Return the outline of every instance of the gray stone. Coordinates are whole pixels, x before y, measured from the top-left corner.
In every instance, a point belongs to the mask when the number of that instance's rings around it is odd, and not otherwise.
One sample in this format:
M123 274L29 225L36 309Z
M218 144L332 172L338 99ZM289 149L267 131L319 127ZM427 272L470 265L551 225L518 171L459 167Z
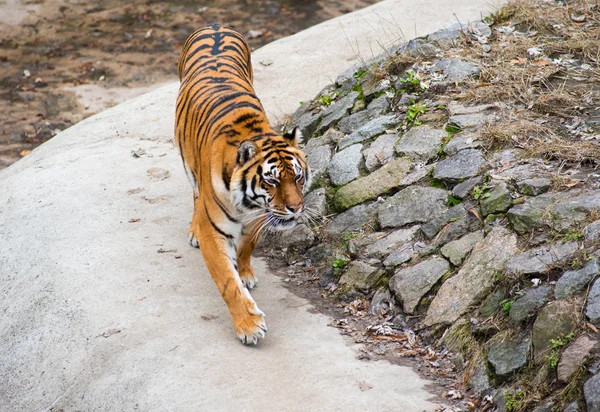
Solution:
M579 248L577 242L569 242L565 243L559 242L551 246L541 246L522 253L510 259L506 267L506 271L510 274L527 275L543 273L555 266L562 264L571 258Z
M447 136L447 132L439 129L434 129L426 125L425 126L415 127L411 128L407 133L403 135L400 141L396 144L395 149L396 153L410 157L413 161L421 161L426 162L436 156L438 148L441 146L443 138Z
M580 309L576 302L560 301L551 302L540 311L533 326L532 335L532 339L534 350L534 360L536 364L542 363L549 352L552 346L550 339L555 339L562 334L567 335L575 330L578 322L578 313Z
M400 191L395 195L387 199L377 207L378 220L382 228L405 226L404 225L417 222L425 222L441 213L447 209L447 201L449 192L442 189L426 187L411 186Z
M500 303L504 300L507 293L506 287L500 286L495 292L491 294L483 304L480 310L480 314L485 317L489 317L495 314L500 308Z
M588 380L584 385L584 394L586 402L587 410L589 412L600 412L600 372Z
M375 293L371 301L369 312L376 315L380 316L384 316L392 311L394 306L394 300L390 292L387 288L379 288Z
M527 365L528 356L531 345L531 340L523 336L519 336L515 338L509 338L505 335L499 334L495 336L486 344L487 358L493 369L493 371L497 377L503 380L508 378L514 374L520 369Z
M365 158L365 167L370 172L387 163L394 158L394 146L399 137L395 134L386 134L377 138L368 148L363 150L363 155Z
M380 195L386 194L398 186L398 182L407 175L412 165L407 159L395 159L372 173L366 176L354 181L339 189L334 196L334 204L337 210L342 211L368 200L376 199Z
M414 240L419 230L419 226L415 226L405 229L401 229L394 231L387 235L375 241L370 241L366 247L365 252L366 256L369 257L381 258L386 256L399 248L403 245Z
M349 147L335 154L330 163L328 169L329 176L333 184L336 186L344 185L359 177L359 167L363 157L361 152L363 147L360 143Z
M347 115L352 108L359 95L360 92L352 91L338 101L334 103L326 109L323 113L323 118L320 127L320 131L324 131L331 127L336 125L338 121Z
M597 220L584 228L583 233L586 242L594 242L600 240L600 220Z
M452 191L452 195L456 198L461 199L465 199L471 192L474 187L481 184L483 180L483 176L477 176L467 180L463 182L458 184L454 187Z
M537 177L539 178L534 178L522 180L517 182L517 188L519 193L526 195L533 196L537 196L548 191L551 187L552 183L551 179L547 178Z
M300 130L305 139L309 139L316 130L323 115L322 111L317 111L313 110L309 110L309 105L305 104L298 109L294 114L291 119L290 123L292 127L299 127Z
M581 412L581 410L579 406L577 401L574 401L565 406L564 410L563 408L563 412Z
M394 268L402 264L410 261L415 253L413 249L412 244L408 243L402 245L396 250L389 254L386 258L383 263L386 268Z
M532 231L532 230L546 226L547 217L552 205L559 201L561 195L545 194L529 199L524 203L513 207L508 211L508 217L513 229L520 234L524 234ZM563 197L569 196L565 192L562 196Z
M362 142L382 134L387 130L394 127L399 123L399 119L394 115L387 115L385 116L377 117L367 123L351 134L341 139L338 144L339 149L343 149L351 145Z
M460 218L467 216L469 214L468 209L471 205L460 204L446 210L442 213L437 216L432 218L426 223L422 226L422 230L425 235L428 239L434 238L441 229L443 227L449 223L456 221Z
M461 36L461 30L439 30L427 36L427 40L433 43L435 43L440 47L444 48L448 48L456 46Z
M390 280L389 285L402 304L403 311L410 314L414 313L422 297L429 292L434 285L448 272L450 267L448 262L444 258L434 257L434 258L424 261L410 267L398 270Z
M552 207L551 212L551 227L558 231L564 231L586 221L590 214L600 212L600 190L583 193L577 196L565 199Z
M481 68L476 64L458 59L444 58L439 61L434 65L434 69L442 71L446 75L446 79L453 82L456 81L461 81L467 78L478 76L481 72Z
M585 362L591 353L595 348L598 341L590 339L588 336L580 336L562 352L560 361L557 368L557 374L559 382L569 383L572 377Z
M473 305L479 302L490 290L494 283L496 274L503 271L507 260L514 254L517 249L516 245L517 239L513 233L503 227L494 227L486 237L474 247L469 257L458 273L443 283L437 295L431 303L424 321L424 326L430 326L436 324L447 324L455 321Z
M480 206L482 214L485 216L496 213L505 213L512 205L512 199L506 183L500 182L492 191L485 193L490 195L480 199Z
M315 218L323 218L326 214L326 192L325 188L320 188L311 192L305 196L305 205L308 211L310 209L310 215Z
M366 111L360 111L349 116L343 118L339 121L338 126L339 130L345 134L349 134L354 132L367 123L371 120L370 114Z
M480 40L484 39L488 37L492 34L492 30L485 22L481 21L477 21L475 22L470 22L467 24L457 23L453 25L448 28L450 30L462 30L463 32L474 40Z
M600 279L595 281L588 295L587 301L586 316L589 318L590 322L597 326L600 326Z
M355 75L358 71L363 70L367 70L367 67L364 61L359 61L352 66L346 70L336 78L335 83L337 85L344 91L350 91L356 83Z
M469 386L473 392L479 395L483 395L485 393L491 388L491 384L486 363L480 360L475 367L470 377L468 382Z
M399 182L399 186L402 187L408 186L414 184L427 177L432 169L436 166L437 163L433 163L428 165L416 164L413 172L409 174Z
M310 139L304 148L306 159L311 169L313 178L313 182L325 173L332 157L333 151L328 141L323 137Z
M501 107L497 104L485 104L470 106L466 106L456 101L452 101L448 104L447 108L450 114L450 116L471 114L475 114L483 112L488 112L499 109Z
M545 304L551 291L550 287L544 286L541 286L527 290L523 296L513 302L509 314L510 319L515 323L520 323L526 320L531 316L535 315L535 312Z
M535 412L551 412L552 409L554 405L555 404L551 401L549 401L538 406L532 411Z
M593 280L600 275L600 266L598 262L598 258L593 258L586 263L582 269L566 271L556 283L555 292L555 299L564 299L586 289Z
M382 95L372 100L368 105L366 110L370 116L375 117L380 116L389 112L390 112L391 108L390 98L385 95Z
M329 235L338 235L349 232L357 232L374 217L376 211L372 204L361 204L350 209L345 212L338 215L328 224L325 230Z
M510 393L512 393L508 388L504 388L499 390L494 394L493 398L493 402L496 406L496 408L495 412L508 412L506 405L506 395Z
M440 49L422 39L414 39L409 41L406 47L406 51L410 56L418 58L424 58L426 59L435 57L442 52Z
M385 92L390 86L390 81L386 79L382 80L371 71L369 71L362 79L362 90L365 100L369 101L376 95L380 93Z
M347 269L341 277L338 284L344 289L354 289L361 290L368 289L374 286L379 279L382 273L377 268L360 261L354 261L349 264Z
M483 143L481 140L477 140L478 135L471 133L464 133L464 132L452 137L452 139L446 144L443 151L449 155L453 155L457 153L462 150L469 149L478 149L482 147Z
M483 234L480 230L466 235L458 240L449 243L442 247L440 251L443 256L450 260L453 265L458 266L462 263L464 259L471 251L477 242L483 240Z
M459 152L455 155L440 161L435 168L433 177L436 179L442 180L452 184L458 183L465 179L471 178L481 173L486 165L486 161L481 150L467 149Z
M303 252L312 246L316 237L313 231L305 224L299 224L290 230L285 232L277 232L277 234L270 236L269 243L275 244L280 248L291 248L296 252Z
M451 241L456 240L474 231L481 230L483 226L480 220L471 213L466 216L460 217L456 221L448 223L444 228L444 230L440 231L435 237L433 246L438 247L442 246Z
M448 120L448 124L455 127L459 129L464 129L472 127L479 127L497 120L497 117L493 114L482 112L481 113L465 114L455 115L451 116Z

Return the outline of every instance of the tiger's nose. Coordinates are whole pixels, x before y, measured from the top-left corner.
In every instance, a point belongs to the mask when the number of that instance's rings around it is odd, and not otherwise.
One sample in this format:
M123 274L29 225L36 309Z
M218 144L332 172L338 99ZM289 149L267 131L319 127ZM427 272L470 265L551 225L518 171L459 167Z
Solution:
M286 205L286 210L287 210L295 214L296 213L302 210L303 206L302 204L298 204L296 205Z

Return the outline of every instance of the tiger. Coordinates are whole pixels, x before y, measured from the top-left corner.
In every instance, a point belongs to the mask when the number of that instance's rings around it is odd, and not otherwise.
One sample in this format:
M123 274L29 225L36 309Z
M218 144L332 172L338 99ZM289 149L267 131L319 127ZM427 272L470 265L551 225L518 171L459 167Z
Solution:
M251 264L251 256L263 231L292 229L305 212L304 193L310 185L311 170L300 147L302 135L297 127L286 133L276 133L270 125L263 107L254 90L250 48L243 36L232 28L215 24L197 30L191 34L184 45L178 63L180 86L176 102L175 137L185 171L192 186L194 210L188 236L190 245L200 248L207 267L230 313L235 333L243 344L256 344L266 336L267 328L264 315L248 291L259 284Z

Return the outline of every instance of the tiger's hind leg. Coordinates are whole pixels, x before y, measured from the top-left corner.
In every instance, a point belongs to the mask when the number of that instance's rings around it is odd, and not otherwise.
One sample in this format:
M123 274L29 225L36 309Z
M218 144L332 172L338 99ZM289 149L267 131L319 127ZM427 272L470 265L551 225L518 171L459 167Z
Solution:
M200 197L194 192L194 209L192 217L192 220L188 234L189 243L192 247L199 248L200 230L198 214L197 212L200 206Z
M248 227L245 227L239 246L238 245L237 259L239 275L242 282L248 289L252 289L258 285L258 280L254 271L251 267L251 256L255 247L259 240L259 235L256 233L261 226L264 218L258 222Z
M210 222L208 217L204 214L199 216L200 224L200 245L205 262L218 289L229 310L237 337L245 344L256 344L261 339L265 337L267 329L264 314L259 308L241 280L235 264L236 252L232 239L227 239L223 234L217 233Z

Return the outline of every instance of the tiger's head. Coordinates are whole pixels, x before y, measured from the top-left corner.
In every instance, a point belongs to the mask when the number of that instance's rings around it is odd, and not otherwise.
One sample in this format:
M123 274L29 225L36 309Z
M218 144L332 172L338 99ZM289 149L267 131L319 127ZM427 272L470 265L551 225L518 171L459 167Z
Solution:
M294 227L305 210L303 194L310 185L311 172L304 155L298 144L302 136L297 127L290 132L270 139L260 147L252 140L247 140L240 144L237 155L236 165L231 180L231 200L238 211L251 217L264 215L268 226L277 230L282 230Z

